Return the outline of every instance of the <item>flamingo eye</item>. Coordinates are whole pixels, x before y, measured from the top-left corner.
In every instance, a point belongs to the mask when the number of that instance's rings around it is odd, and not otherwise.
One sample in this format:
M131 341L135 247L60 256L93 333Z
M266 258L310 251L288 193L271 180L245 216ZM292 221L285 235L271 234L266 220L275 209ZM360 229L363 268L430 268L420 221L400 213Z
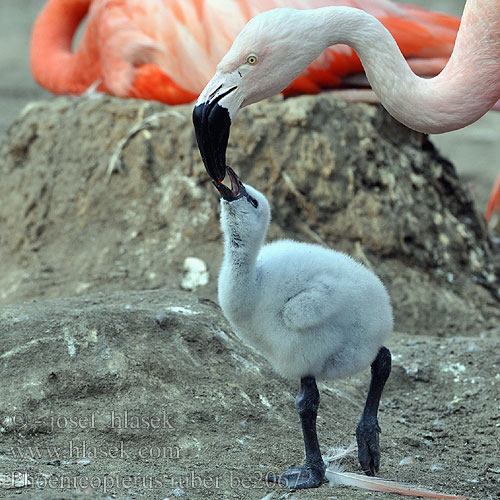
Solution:
M252 66L254 66L258 61L258 57L257 55L252 53L253 54L249 54L246 59L246 63Z

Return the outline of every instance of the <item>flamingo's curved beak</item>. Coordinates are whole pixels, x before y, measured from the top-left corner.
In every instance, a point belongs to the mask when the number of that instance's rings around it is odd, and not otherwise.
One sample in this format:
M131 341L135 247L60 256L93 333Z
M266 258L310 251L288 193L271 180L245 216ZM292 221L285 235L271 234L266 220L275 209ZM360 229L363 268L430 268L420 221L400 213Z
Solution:
M220 182L224 179L226 172L226 151L229 138L230 126L238 111L242 101L237 80L233 75L216 74L203 91L197 101L193 111L193 121L198 145L206 170L214 181Z

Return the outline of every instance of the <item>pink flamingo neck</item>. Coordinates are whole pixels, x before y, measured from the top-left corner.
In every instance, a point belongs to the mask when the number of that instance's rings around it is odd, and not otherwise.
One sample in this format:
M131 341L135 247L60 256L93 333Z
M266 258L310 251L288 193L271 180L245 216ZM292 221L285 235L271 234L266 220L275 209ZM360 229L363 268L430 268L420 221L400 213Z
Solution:
M97 80L98 75L89 63L85 64L85 60L90 61L79 49L76 53L72 53L72 43L75 32L90 8L92 0L49 0L41 12L33 27L31 39L30 54L31 69L35 79L39 84L55 93L81 93Z
M361 10L344 7L328 7L307 11L312 26L326 47L339 43L349 45L356 51L362 62L369 81L384 106L397 120L418 131L429 133L440 133L461 128L475 121L488 111L500 97L500 5L500 0L468 0L465 8L453 53L444 70L436 77L427 79L416 76L408 65L391 35L377 19Z

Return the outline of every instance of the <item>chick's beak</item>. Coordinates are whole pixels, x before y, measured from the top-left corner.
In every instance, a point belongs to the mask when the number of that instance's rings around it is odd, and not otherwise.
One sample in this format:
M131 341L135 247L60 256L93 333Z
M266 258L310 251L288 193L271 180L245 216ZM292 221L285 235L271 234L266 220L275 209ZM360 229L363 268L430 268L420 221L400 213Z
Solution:
M229 202L234 201L244 196L247 196L247 192L244 185L236 174L231 167L227 166L226 169L231 182L231 188L229 188L223 184L219 181L214 180L212 181L214 185L218 190L220 194L223 199Z
M214 181L220 182L224 179L226 171L226 151L229 137L231 122L230 110L221 103L221 100L228 96L236 90L238 86L232 86L228 87L221 84L214 91L209 92L209 84L199 98L193 111L193 119L198 146L206 169L208 173Z

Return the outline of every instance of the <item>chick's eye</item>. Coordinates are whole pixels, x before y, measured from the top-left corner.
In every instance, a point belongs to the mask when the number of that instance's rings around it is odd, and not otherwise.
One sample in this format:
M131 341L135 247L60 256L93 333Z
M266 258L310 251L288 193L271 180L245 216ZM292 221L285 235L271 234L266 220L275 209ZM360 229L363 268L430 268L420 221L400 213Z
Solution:
M249 54L246 59L246 63L253 66L253 65L257 64L258 60L258 56L255 54Z
M256 208L258 207L258 201L252 197L250 197L248 198L253 207Z

